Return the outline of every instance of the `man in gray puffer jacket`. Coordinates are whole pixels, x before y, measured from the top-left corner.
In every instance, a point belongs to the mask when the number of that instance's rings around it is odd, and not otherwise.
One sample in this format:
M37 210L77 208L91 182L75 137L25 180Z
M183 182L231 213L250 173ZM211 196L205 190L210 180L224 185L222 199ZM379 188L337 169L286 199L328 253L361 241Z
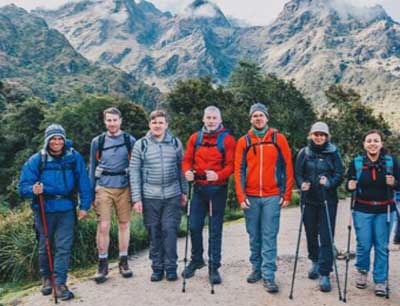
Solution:
M167 131L168 125L166 112L157 109L150 114L149 131L146 136L135 142L129 167L132 198L135 212L144 214L144 224L149 234L150 240L150 256L153 272L151 276L151 281L161 281L166 273L166 280L173 281L177 279L177 237L181 216L181 205L186 206L188 185L181 171L181 165L183 150L180 140L173 136Z

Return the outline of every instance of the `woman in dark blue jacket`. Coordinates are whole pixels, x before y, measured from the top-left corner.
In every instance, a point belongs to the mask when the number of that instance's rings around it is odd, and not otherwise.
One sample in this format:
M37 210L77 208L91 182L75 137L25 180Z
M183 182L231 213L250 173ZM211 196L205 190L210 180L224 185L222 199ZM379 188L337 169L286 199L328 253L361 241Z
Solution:
M374 257L373 280L375 284L375 294L378 296L386 296L387 290L386 284L388 276L388 247L390 232L390 225L393 220L395 212L394 190L400 190L400 179L399 166L395 157L384 150L383 145L383 136L381 132L377 130L371 130L366 133L363 138L363 143L366 154L359 155L350 163L347 178L348 178L347 187L348 191L355 191L355 198L353 211L353 219L356 235L357 246L356 247L356 267L357 271L356 288L363 289L367 287L367 283L368 273L370 269L370 255L372 247L374 247Z
M320 291L327 292L331 291L331 287L329 275L332 270L333 259L332 248L324 202L324 198L326 198L328 206L330 221L332 228L332 234L334 233L338 199L337 190L342 181L343 173L342 161L337 147L329 141L330 135L328 126L323 122L316 122L311 128L309 135L309 144L305 147L301 149L297 157L295 167L295 177L297 185L301 188L304 208L303 220L306 232L308 252L308 257L312 262L312 267L308 274L309 279L316 279L320 276Z
M92 193L88 176L82 156L71 147L71 142L66 140L65 132L62 126L57 124L52 124L45 130L45 143L42 150L30 157L23 167L19 183L19 191L22 197L32 199L32 207L34 212L35 226L39 234L39 266L43 282L41 291L44 296L53 293L50 278L50 272L46 249L46 240L39 207L39 196L43 194L45 214L49 238L55 237L54 277L57 288L57 296L62 300L67 300L73 298L73 294L66 286L68 268L73 240L74 227L76 216L76 205L74 197L75 190L79 191L80 203L79 219L86 218L92 201Z

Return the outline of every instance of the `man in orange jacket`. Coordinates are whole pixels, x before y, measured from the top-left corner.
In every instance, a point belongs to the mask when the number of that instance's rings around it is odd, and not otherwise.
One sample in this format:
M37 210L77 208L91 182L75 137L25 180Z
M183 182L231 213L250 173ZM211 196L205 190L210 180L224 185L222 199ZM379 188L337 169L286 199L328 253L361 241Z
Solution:
M262 278L267 291L271 293L279 292L279 288L275 281L277 246L277 237L279 229L280 209L289 205L291 197L291 191L293 183L293 173L291 152L285 136L274 129L268 127L269 114L265 104L257 103L251 106L250 115L251 129L238 140L235 157L235 187L238 201L245 214L246 227L250 241L250 261L252 265L252 271L246 280L250 283L254 283Z
M234 154L236 142L233 136L223 127L220 110L214 106L209 106L204 111L203 121L204 125L201 130L191 135L188 141L182 165L182 169L187 180L195 183L190 209L190 232L192 249L191 252L191 261L181 275L187 278L194 276L196 270L205 266L203 255L203 246L202 233L205 218L210 207L212 207L212 213L208 253L209 257L209 273L210 281L214 284L218 284L222 282L218 269L221 265L221 248L224 210L227 198L227 187L229 178L232 174L234 169Z

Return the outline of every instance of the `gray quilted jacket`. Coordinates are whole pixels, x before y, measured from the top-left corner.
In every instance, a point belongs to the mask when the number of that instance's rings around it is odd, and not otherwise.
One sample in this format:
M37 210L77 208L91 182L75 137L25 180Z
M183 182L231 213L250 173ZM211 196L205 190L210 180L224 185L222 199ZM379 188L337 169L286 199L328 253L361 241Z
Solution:
M166 132L164 139L159 142L153 138L149 131L146 136L138 140L135 144L133 148L129 167L132 202L134 203L144 198L155 199L166 199L177 196L188 191L188 185L182 173L181 165L183 154L182 144L179 139Z

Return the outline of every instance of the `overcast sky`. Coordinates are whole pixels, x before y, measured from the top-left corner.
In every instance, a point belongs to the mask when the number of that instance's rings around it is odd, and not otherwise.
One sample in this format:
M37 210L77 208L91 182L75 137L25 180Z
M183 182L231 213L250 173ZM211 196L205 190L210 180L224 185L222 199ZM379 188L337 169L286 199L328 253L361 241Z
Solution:
M249 23L255 25L265 25L271 22L276 18L286 2L290 0L217 0L213 0L222 10L226 15L245 20ZM377 4L381 4L390 16L397 21L400 21L400 0L349 0L348 3L363 6L371 6ZM69 2L69 0L0 0L0 6L1 6L11 3L21 6L29 10L38 7L55 8L64 3ZM149 0L162 10L169 10L175 13L179 13L185 6L194 0Z

